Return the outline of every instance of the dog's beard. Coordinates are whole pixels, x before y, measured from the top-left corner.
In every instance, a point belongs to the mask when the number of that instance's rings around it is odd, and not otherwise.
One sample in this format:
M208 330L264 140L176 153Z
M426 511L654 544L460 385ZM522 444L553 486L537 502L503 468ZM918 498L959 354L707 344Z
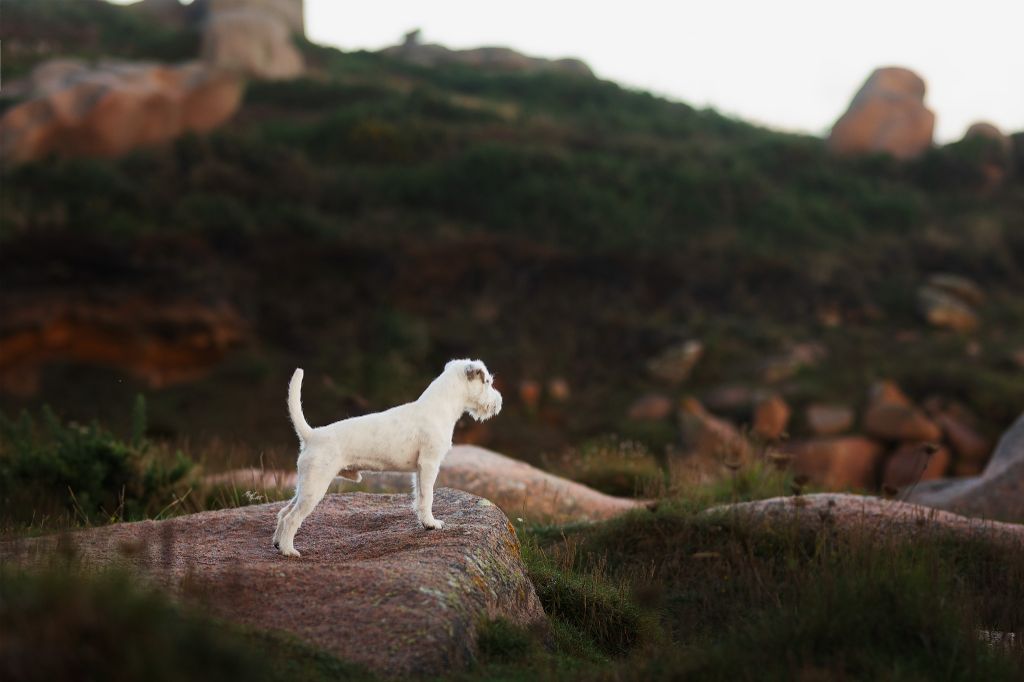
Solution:
M467 410L468 414L476 421L483 421L491 418L499 413L501 406L500 399L490 402L482 402Z

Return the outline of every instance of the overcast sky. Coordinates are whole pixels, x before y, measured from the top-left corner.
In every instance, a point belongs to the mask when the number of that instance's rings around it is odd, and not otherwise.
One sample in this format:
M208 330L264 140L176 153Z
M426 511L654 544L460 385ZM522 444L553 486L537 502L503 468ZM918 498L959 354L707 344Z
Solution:
M970 122L987 119L1006 131L1024 131L1024 0L864 0L837 2L830 0L637 0L609 3L562 0L521 0L501 3L476 0L376 0L354 3L337 0L306 0L306 27L310 40L346 49L377 49L398 42L407 29L422 28L423 40L460 48L494 45L509 46L532 55L550 57L573 56L583 58L600 77L780 129L824 134L874 67L882 65L904 65L918 72L928 83L927 103L937 116L936 138L942 142L959 139Z

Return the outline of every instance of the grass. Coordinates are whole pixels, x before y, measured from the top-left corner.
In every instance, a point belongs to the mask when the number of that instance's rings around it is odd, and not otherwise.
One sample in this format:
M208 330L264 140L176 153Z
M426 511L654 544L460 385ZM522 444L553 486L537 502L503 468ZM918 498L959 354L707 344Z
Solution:
M163 594L141 586L132 577L114 571L91 574L69 566L52 566L31 574L0 565L0 676L11 682L56 682L87 679L119 681L146 679L157 681L241 679L272 682L298 679L315 680L369 680L375 678L357 666L340 661L289 636L252 630L209 619L198 607L173 603Z
M1024 599L1024 548L936 536L907 541L854 532L809 531L783 522L767 524L738 517L701 515L703 510L720 503L787 494L793 481L768 466L747 463L719 482L666 490L653 511L639 510L603 523L543 527L518 524L523 560L548 619L548 628L527 631L502 621L480 623L478 660L466 671L452 671L451 679L797 679L1017 679L1024 664L1024 650L989 646L979 639L978 631L1021 632L1024 627L1017 605ZM64 653L47 661L47 679L67 679L72 666L118 677L140 666L156 666L172 677L200 665L218 675L246 675L258 679L363 679L366 674L291 638L213 623L192 611L189 602L175 604L119 574L89 575L62 567L29 575L7 566L0 573L0 622L17 634L15 652L47 645ZM0 659L5 679L28 679L23 660L7 652ZM105 653L125 631L133 654ZM163 632L160 647L150 644L155 632ZM91 643L81 650L64 641Z

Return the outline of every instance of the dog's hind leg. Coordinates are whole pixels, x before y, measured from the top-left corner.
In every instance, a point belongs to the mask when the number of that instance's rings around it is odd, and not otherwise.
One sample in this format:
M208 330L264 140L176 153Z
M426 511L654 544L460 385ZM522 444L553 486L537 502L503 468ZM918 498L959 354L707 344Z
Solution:
M311 468L304 475L300 475L296 490L296 494L290 509L282 518L281 531L279 538L279 551L286 556L300 556L299 552L293 546L294 537L303 520L308 516L323 497L333 480L334 476L334 470L318 470Z
M273 545L275 549L279 549L279 543L283 526L283 519L292 509L296 502L297 497L293 495L293 496L282 508L278 513L276 527L273 537Z

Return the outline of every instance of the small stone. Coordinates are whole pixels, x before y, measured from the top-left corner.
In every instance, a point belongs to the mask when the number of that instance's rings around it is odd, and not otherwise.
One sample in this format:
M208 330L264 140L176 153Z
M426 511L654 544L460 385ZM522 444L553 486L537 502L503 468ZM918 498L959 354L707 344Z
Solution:
M533 380L528 379L520 382L518 389L520 400L530 410L536 409L540 399L541 393L541 387L539 383Z
M571 396L571 392L569 384L567 380L561 377L554 377L548 383L548 393L551 398L558 402L566 402Z
M686 380L690 375L703 354L704 348L702 343L698 340L689 340L684 343L670 347L648 362L647 367L649 372L655 377L671 384L677 384Z
M664 419L671 414L673 406L672 400L666 395L658 393L653 393L642 396L633 402L628 411L628 418L637 421L659 421Z

